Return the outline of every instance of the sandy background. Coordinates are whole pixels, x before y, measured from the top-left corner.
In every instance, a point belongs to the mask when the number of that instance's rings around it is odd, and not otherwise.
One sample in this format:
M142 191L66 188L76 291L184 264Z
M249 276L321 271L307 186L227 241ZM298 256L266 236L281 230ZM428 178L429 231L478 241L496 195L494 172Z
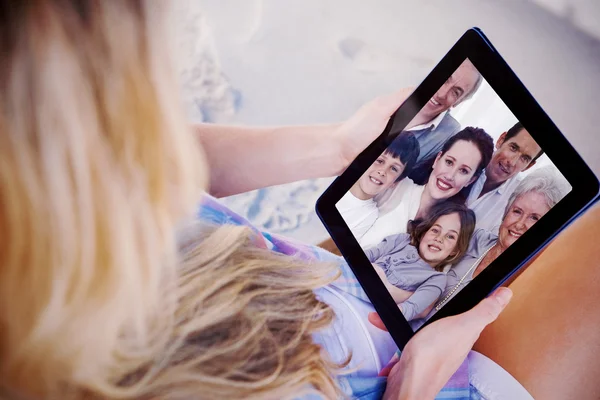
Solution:
M400 87L417 85L467 28L475 25L481 28L546 111L593 169L600 173L598 129L600 125L600 3L596 0L522 0L506 1L458 0L452 1L344 0L179 0L178 22L184 95L191 119L258 125L320 123L343 120L367 100ZM315 243L327 236L313 212L315 200L331 180L326 179L291 184L241 195L225 200L229 205L266 229L286 234Z

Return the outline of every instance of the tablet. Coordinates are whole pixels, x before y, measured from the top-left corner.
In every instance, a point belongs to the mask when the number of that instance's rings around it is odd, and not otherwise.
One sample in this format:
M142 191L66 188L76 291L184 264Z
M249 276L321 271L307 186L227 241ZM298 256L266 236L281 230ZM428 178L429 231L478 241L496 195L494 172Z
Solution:
M554 124L481 31L475 27L466 32L391 118L385 130L332 184L317 202L317 213L366 294L400 348L420 329L437 319L467 311L516 273L555 236L597 199L599 191L598 179Z

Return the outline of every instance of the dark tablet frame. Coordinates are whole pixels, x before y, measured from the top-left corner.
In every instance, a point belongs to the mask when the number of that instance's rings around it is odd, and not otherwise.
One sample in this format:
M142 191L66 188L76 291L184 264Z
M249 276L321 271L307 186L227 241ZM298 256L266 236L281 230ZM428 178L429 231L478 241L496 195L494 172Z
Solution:
M514 115L525 127L572 186L572 191L554 207L516 242L493 262L493 268L487 268L472 282L464 288L423 326L441 318L467 311L513 275L530 260L555 236L594 202L598 197L600 189L598 179L540 106L485 36L477 27L467 31L394 114L380 137L358 156L341 176L337 178L317 201L316 211L337 246L349 264L397 345L402 349L414 333L374 270L369 261L335 206L351 187L396 137L390 134L393 120L397 126L406 126L465 59L469 59Z

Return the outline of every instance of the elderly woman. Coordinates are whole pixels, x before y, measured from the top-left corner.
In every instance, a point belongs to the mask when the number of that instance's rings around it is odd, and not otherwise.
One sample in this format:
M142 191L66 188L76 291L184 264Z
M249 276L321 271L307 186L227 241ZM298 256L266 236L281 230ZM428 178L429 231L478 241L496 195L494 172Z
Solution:
M483 229L477 230L472 237L470 246L465 256L451 268L447 275L447 281L446 290L442 299L436 308L441 308L448 300L477 276L566 195L570 190L570 186L556 171L554 167L545 167L527 176L517 187L509 199L499 230L498 235Z

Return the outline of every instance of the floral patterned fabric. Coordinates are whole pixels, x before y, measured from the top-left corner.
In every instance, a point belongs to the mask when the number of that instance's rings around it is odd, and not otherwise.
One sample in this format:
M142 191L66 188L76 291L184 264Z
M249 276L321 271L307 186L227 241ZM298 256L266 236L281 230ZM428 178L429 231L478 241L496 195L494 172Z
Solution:
M197 217L202 221L217 225L230 224L250 227L258 236L257 246L263 247L275 252L293 256L310 261L332 261L340 263L342 274L333 284L337 288L351 295L369 301L354 275L343 259L318 247L304 244L287 238L261 231L251 224L244 218L232 211L212 197L205 195L198 209ZM386 379L378 376L368 377L359 377L350 375L339 378L339 383L346 394L351 398L369 400L380 399L385 391ZM469 383L469 363L465 361L435 399L467 399L472 400L481 398L480 393ZM320 396L312 395L301 396L301 400L320 400Z

